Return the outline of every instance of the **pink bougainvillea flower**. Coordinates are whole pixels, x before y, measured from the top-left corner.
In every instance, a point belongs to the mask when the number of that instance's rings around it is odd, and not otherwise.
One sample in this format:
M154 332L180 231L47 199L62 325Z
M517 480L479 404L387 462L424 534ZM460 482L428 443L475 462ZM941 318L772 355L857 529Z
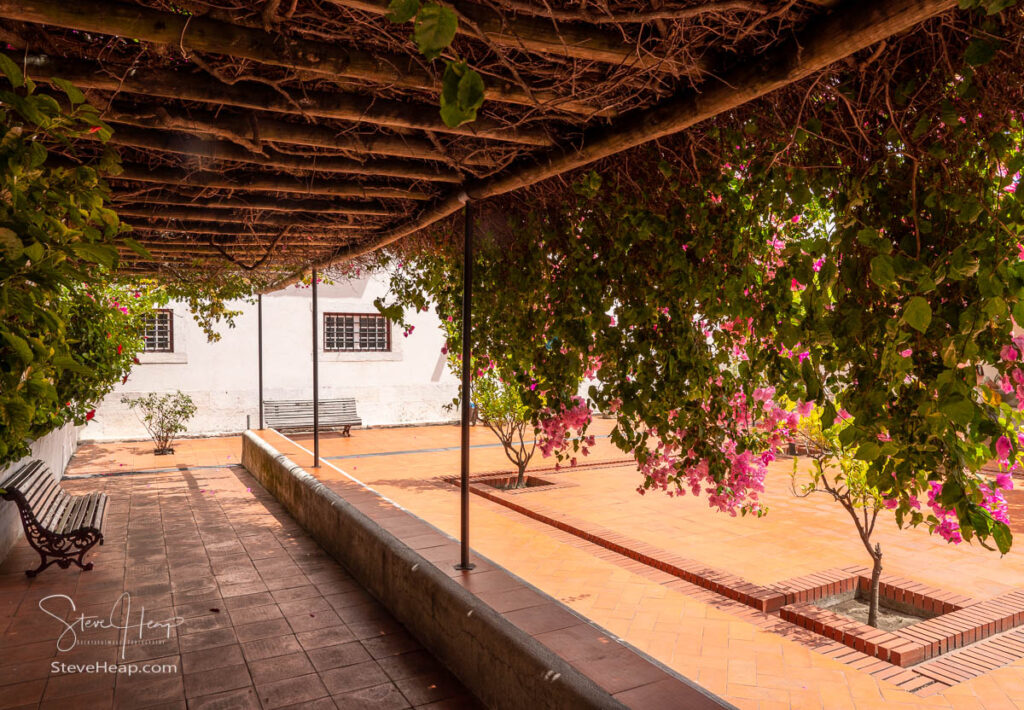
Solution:
M819 273L825 261L825 257L824 256L813 262L812 266L812 270Z
M814 407L814 402L804 402L800 404L796 407L797 414L801 417L806 417L810 415Z
M899 353L902 357L906 358L910 357L913 353L913 350L909 348L903 350Z
M895 498L886 498L884 504L886 509L895 509L898 505L899 501Z
M891 441L891 436L886 432L878 433L876 438L880 441L887 442Z
M1012 450L1012 447L1009 439L1004 435L999 438L996 443L996 452L1000 461L1007 461Z
M796 278L792 278L791 283L791 290L796 291L800 291L806 288L806 285L799 282Z
M842 421L845 421L852 418L849 412L844 408L839 410L837 414L837 418Z
M1013 490L1013 483L1012 476L1008 473L1002 473L996 476L996 483L997 487L1003 490Z
M1000 352L1000 357L1007 362L1012 362L1017 360L1019 355L1016 349L1010 345L1004 345Z
M791 219L790 221L795 224L800 222L801 220L801 216L799 215L794 215Z

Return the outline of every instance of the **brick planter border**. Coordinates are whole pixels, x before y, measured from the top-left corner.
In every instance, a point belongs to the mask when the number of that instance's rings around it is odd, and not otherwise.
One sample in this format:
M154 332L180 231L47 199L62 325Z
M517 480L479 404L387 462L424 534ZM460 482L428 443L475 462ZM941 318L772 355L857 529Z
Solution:
M935 616L890 632L868 626L799 598L800 593L795 600L780 609L780 615L783 619L886 662L906 668L1024 624L1024 592L1013 592L988 600L980 602L898 578L883 578L880 587L880 597L932 612ZM862 591L868 591L871 577L858 573L841 584L845 591L853 590L853 583ZM830 596L817 587L818 599Z

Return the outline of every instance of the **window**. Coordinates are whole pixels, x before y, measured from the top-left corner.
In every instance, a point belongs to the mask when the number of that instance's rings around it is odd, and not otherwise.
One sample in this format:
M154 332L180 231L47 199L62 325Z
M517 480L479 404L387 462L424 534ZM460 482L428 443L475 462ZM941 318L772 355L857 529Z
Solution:
M158 352L169 353L174 352L173 325L173 312L169 309L157 309L145 317L143 328L144 345L143 352Z
M387 352L391 351L390 332L390 325L386 318L378 314L356 314L324 313L324 350L329 351L370 352Z

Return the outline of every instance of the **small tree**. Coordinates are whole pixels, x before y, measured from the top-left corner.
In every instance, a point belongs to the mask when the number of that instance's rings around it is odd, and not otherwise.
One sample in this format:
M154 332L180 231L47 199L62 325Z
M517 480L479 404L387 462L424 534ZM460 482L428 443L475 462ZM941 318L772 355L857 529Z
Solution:
M501 440L506 457L517 467L518 476L513 488L521 488L525 486L525 472L536 448L536 438L527 434L532 434L532 426L529 409L524 405L517 384L500 379L493 370L489 370L474 381L473 397L480 420Z
M170 446L176 435L185 431L187 421L193 417L197 409L190 396L179 391L160 395L156 393L150 393L144 396L133 398L126 395L121 397L121 402L134 410L138 409L137 415L146 428L156 445L155 455L171 454L175 450Z
M872 544L871 539L879 513L886 508L886 500L880 491L869 484L867 478L868 462L856 459L853 451L844 444L843 430L849 425L850 420L843 411L831 427L822 427L820 408L803 418L798 429L796 438L806 449L806 453L813 463L808 480L802 485L797 484L799 458L794 458L792 486L795 494L804 497L816 492L826 493L842 506L854 522L859 536L872 561L872 571L868 602L869 606L868 625L877 627L880 576L882 571L882 551L879 543Z

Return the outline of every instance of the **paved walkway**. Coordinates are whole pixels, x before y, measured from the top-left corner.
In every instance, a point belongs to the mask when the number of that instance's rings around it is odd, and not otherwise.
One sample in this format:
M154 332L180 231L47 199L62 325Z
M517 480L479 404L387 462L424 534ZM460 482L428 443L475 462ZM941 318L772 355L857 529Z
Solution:
M646 653L742 708L915 708L919 707L1024 708L1024 662L1017 657L1005 665L949 687L933 685L929 695L915 694L869 671L839 660L825 648L815 650L795 628L783 628L760 613L491 501L474 496L472 503L472 547ZM773 464L766 499L771 512L763 519L732 518L709 510L704 500L636 494L637 473L606 440L599 440L585 468L543 471L551 462L538 458L531 469L559 486L506 496L525 508L544 510L664 552L679 555L763 585L823 569L865 563L864 552L840 510L823 497L796 500L789 489L790 461ZM328 459L319 476L328 481L351 475L448 533L458 536L458 490L439 479L458 474L458 427L358 430L351 438L323 437L320 451ZM877 533L886 555L886 572L980 600L1024 587L1024 557L1016 550L1004 559L975 545L950 546L920 530L901 531L883 521ZM474 474L510 468L488 430L479 427L472 432ZM1010 503L1024 522L1024 497L1016 492ZM597 422L598 434L610 428L608 422ZM97 466L104 456L89 455Z
M172 467L174 473L70 479L64 483L71 493L102 489L110 496L104 546L88 556L96 563L92 571L49 569L32 581L22 571L38 562L35 554L22 539L0 568L0 708L313 708L411 708L454 709L479 707L462 686L296 525L284 510L239 467L224 467L220 462L240 453L239 439L183 442L176 457L159 457L160 468ZM125 446L83 447L68 472L73 476L97 472L123 457ZM132 628L128 631L74 623L82 614ZM135 664L134 675L73 666ZM164 622L181 616L181 625L169 629ZM141 450L136 461L152 465ZM184 462L197 462L205 468L188 468Z

